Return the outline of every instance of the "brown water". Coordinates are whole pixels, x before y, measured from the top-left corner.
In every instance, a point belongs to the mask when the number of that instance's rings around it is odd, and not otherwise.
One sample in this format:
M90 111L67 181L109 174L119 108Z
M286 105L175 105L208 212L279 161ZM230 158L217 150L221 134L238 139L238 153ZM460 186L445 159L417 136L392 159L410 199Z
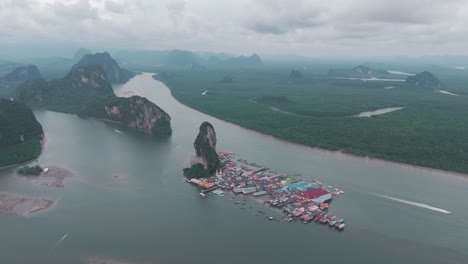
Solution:
M331 152L324 152L278 140L219 120L193 110L177 102L165 85L152 79L150 74L143 74L136 77L126 84L115 88L118 95L135 93L147 97L171 114L174 133L171 137L151 138L115 125L37 109L35 114L43 126L48 140L47 146L39 160L44 165L59 165L73 172L73 176L65 180L65 188L50 188L29 183L10 175L16 168L0 170L0 190L56 200L58 205L48 211L28 218L5 214L0 216L0 263L82 263L83 258L94 256L157 263L286 263L294 261L332 263L468 263L468 228L468 180L462 177L348 156ZM299 173L345 190L345 194L331 202L331 210L347 220L347 229L343 232L336 232L322 225L268 221L267 216L282 217L280 213L248 199L245 206L233 204L232 195L199 198L197 189L183 182L181 172L193 153L193 142L202 121L209 121L214 125L218 138L218 150L231 151L248 160L285 173Z

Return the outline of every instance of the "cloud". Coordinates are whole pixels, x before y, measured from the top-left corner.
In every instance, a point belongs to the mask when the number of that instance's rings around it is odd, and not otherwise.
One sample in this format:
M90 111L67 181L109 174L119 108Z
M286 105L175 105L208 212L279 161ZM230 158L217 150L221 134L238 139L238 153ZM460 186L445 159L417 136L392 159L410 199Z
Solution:
M104 4L105 8L111 12L120 14L124 14L126 10L126 6L128 6L123 2L109 1L105 1Z
M322 14L321 6L314 5L309 1L300 0L280 1L273 0L271 1L263 1L254 2L249 15L245 19L244 25L246 28L258 33L267 34L282 34L291 32L302 29L306 29L316 27L323 24L326 19Z
M56 16L60 18L64 18L76 21L89 20L87 19L94 20L100 19L99 18L98 10L96 8L92 7L89 0L77 0L79 1L69 3L55 2L53 4L49 4L49 8L53 9Z
M171 0L173 1L169 1L166 5L166 7L169 13L169 17L170 17L174 24L178 25L183 16L185 8L186 2L183 0Z
M211 50L241 53L266 52L275 53L295 53L299 55L344 54L358 47L355 54L384 53L404 54L413 53L468 53L465 49L468 38L468 1L464 0L308 0L242 0L230 1L208 0L185 1L179 0L0 0L0 35L9 37L1 39L3 43L76 43L81 46L144 49L170 49Z

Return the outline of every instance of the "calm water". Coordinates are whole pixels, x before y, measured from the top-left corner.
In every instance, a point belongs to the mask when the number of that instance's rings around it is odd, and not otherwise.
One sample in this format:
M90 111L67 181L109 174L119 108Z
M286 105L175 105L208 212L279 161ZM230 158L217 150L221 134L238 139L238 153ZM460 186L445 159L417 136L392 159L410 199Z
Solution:
M151 138L116 126L93 120L86 120L70 115L38 110L35 114L44 127L48 143L40 160L40 164L61 165L77 174L67 181L65 189L54 189L32 185L9 174L16 168L0 170L0 190L51 198L59 201L58 206L46 212L27 218L10 215L0 215L0 263L80 263L83 257L96 256L163 263L288 263L301 260L325 263L468 263L468 191L468 180L461 177L350 157L345 155L319 151L274 139L213 118L182 105L173 99L167 87L151 78L151 74L142 74L115 90L121 96L133 93L146 96L171 114L174 133L171 137ZM182 182L181 171L193 153L192 145L201 122L206 120L214 124L218 138L218 150L237 152L244 158L282 172L303 174L344 190L345 194L332 202L331 210L347 220L347 229L340 233L318 224L284 223L269 221L262 215L256 216L258 209L277 217L282 215L249 199L246 206L233 204L229 196L202 199L197 196L197 189ZM54 249L55 244L68 232L67 238ZM120 175L120 179L113 179L111 175ZM447 214L433 208L453 212Z

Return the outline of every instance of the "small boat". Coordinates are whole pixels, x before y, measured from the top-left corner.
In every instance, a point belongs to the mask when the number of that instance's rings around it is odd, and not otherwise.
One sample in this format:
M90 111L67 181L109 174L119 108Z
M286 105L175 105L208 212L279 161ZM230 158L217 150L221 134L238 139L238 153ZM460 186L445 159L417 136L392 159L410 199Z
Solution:
M330 222L329 225L331 227L332 227L336 224L336 220L334 220Z
M201 192L199 195L201 196L199 197L205 198L207 196L205 194Z
M339 230L343 230L345 226L345 224L343 223L339 225L338 228Z
M49 168L44 168L43 172L45 173L43 174L47 174L49 172Z
M273 220L275 219L271 216L267 218L269 218L269 220Z

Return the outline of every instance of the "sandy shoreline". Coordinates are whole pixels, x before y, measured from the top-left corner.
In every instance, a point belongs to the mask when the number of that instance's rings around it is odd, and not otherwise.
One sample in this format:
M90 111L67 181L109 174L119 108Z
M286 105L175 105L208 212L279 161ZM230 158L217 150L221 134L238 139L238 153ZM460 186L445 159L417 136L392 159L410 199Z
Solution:
M173 98L182 105L190 109L209 116L219 121L226 122L253 133L257 133L258 135L272 137L276 139L285 143L309 149L320 152L325 154L337 156L342 156L355 159L364 160L377 163L382 163L414 169L425 171L433 173L443 174L447 174L453 176L468 178L468 174L454 171L448 171L440 169L421 166L404 163L365 156L361 156L344 152L339 150L330 150L312 146L302 144L290 141L271 135L260 132L249 128L243 127L235 123L225 120L206 112L196 109L181 102L176 97L172 95L172 91L165 83L158 80L154 80L160 82L164 84L170 91Z
M12 193L4 192L0 192L0 212L5 213L14 214L25 217L33 215L51 208L56 202L42 197L31 197L23 195Z
M26 179L32 183L32 184L41 186L57 188L65 188L64 180L71 177L75 174L69 170L62 167L56 166L50 166L43 166L44 168L46 167L49 169L48 173L42 173L38 176L28 175L20 175L16 173L16 177L17 176L23 179Z

